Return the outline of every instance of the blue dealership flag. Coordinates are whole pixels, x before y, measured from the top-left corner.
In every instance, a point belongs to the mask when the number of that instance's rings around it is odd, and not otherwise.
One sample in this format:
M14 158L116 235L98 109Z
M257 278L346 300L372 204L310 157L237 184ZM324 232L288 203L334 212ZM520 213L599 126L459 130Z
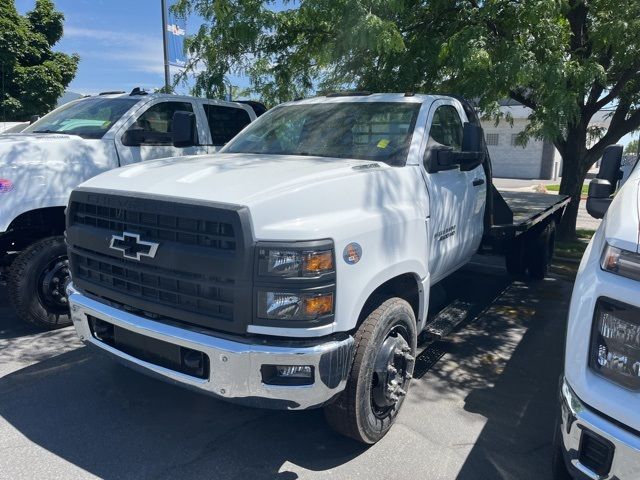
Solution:
M168 0L168 7L165 18L167 19L165 27L166 31L168 63L174 66L183 67L185 66L187 61L184 49L184 42L186 35L186 18L179 18L172 12L171 8L176 2L176 0Z

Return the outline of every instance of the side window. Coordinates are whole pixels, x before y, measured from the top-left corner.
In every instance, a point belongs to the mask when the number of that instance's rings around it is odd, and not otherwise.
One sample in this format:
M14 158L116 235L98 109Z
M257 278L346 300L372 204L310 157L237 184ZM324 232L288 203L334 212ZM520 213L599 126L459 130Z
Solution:
M432 124L429 134L431 139L436 142L443 145L452 147L456 151L460 151L462 147L463 125L458 113L456 109L450 105L439 106L433 117Z
M225 144L230 140L246 126L251 122L250 116L246 110L233 107L210 104L204 104L203 106L206 114L212 139L212 144L216 146L221 146Z
M193 112L192 104L188 102L162 102L151 107L138 117L134 124L129 127L122 140L123 144L127 146L152 145L172 145L172 124L173 116L176 111L182 111Z

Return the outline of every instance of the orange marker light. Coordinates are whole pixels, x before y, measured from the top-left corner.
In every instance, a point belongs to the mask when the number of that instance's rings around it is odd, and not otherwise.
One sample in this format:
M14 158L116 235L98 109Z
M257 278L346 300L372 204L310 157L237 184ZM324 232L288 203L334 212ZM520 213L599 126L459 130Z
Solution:
M316 296L312 297L305 298L305 314L308 316L318 316L325 315L329 314L333 312L333 294L325 294Z
M333 255L331 251L324 251L322 252L313 252L305 253L303 265L303 273L321 273L334 270Z

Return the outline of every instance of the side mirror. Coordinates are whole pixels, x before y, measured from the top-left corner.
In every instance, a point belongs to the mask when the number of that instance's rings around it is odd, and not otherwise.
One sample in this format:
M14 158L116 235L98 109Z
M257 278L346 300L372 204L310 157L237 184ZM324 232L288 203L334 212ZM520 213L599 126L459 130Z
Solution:
M198 141L196 126L196 118L194 113L185 111L175 111L172 122L172 139L174 147L179 148L185 148L197 145Z
M435 173L440 171L449 170L456 168L455 157L456 152L454 152L453 148L448 146L438 144L428 149L424 161L426 170L430 173Z
M123 145L130 147L136 147L140 146L145 143L146 137L147 132L141 129L131 129L124 132L121 139Z
M30 125L34 123L40 119L40 116L38 115L35 115L31 116L29 121Z
M484 134L483 129L479 126L472 124L466 121L463 128L462 151L465 152L480 152L484 151L484 142L483 144Z
M594 180L590 181L587 203L586 207L589 214L595 218L603 218L612 201L611 196L615 193L619 181L622 177L621 167L623 148L621 145L614 145L606 148L602 158L599 172Z

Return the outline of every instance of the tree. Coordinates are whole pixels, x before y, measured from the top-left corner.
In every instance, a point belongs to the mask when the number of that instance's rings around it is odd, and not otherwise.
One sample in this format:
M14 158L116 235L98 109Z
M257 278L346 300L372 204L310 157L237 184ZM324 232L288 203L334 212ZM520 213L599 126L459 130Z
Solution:
M626 154L637 154L638 152L639 141L637 140L633 140L625 147L624 152Z
M59 41L63 34L64 15L56 10L52 0L36 0L34 9L23 16L18 14L13 0L3 0L0 4L0 118L8 120L27 120L30 116L44 114L53 109L58 99L75 76L79 60L78 56L53 51L52 47Z
M196 93L221 94L226 74L247 74L253 90L271 104L322 89L353 88L375 91L456 92L477 100L479 108L486 114L499 116L498 101L509 97L532 109L525 136L550 139L563 157L563 173L560 192L573 198L559 230L562 239L575 238L576 219L582 186L589 167L600 158L605 148L640 126L640 2L608 0L372 0L301 0L296 8L275 12L273 1L245 0L180 0L179 12L195 11L208 20L186 44L195 65L202 61L206 67L196 74ZM608 130L589 126L593 116L605 106L612 110Z

